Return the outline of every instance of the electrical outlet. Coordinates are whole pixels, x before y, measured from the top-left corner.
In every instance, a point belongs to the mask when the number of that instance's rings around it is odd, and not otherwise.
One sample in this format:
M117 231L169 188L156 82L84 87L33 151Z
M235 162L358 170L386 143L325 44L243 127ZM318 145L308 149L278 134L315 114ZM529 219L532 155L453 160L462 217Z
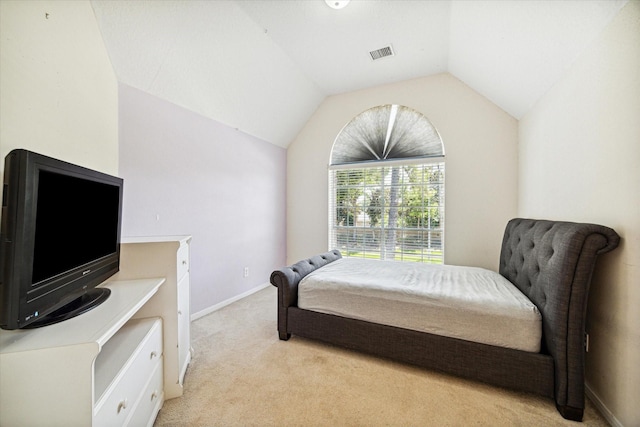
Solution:
M249 269L248 267L244 267L243 273L243 277L246 278L249 276Z

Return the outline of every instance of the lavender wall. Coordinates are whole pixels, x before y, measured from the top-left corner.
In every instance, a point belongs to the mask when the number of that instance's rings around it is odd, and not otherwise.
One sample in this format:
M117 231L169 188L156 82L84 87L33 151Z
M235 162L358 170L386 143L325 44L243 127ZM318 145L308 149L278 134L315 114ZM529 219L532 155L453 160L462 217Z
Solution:
M285 264L286 250L285 220L286 192L286 150L128 86L119 84L119 174L125 182L122 236L179 235L188 234L193 236L191 248L191 312L196 313L267 283L272 270ZM249 277L243 277L244 267L249 267Z

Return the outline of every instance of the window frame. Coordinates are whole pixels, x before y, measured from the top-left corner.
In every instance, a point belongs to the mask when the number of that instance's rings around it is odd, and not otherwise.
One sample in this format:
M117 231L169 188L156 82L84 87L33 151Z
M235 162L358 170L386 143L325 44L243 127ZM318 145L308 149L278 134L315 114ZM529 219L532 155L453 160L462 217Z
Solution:
M355 256L364 258L385 259L393 259L399 261L411 261L438 264L445 264L445 176L446 168L444 156L426 157L392 160L346 163L328 166L329 210L329 249L339 248L345 257ZM385 185L386 175L379 185L362 183L363 194L358 197L363 197L360 215L364 216L364 223L360 226L356 217L353 225L339 225L337 210L337 189L335 181L337 171L349 170L389 168L395 167L416 166L423 168L430 166L438 167L441 178L438 182L429 184L424 182L424 177L419 185L423 188L438 187L438 205L423 205L423 212L425 208L438 210L439 223L437 228L432 228L430 220L427 227L409 227L399 224L394 228L385 227L384 211L390 207L385 203L379 227L372 227L366 219L369 215L366 211L366 193L365 189L380 188L384 191L390 185ZM372 237L378 230L380 245L377 251L373 248L367 249L366 240L363 236L359 249L357 239L353 239L357 245L339 245L339 230L360 231L362 236L373 230ZM407 243L411 234L416 235L417 233L427 233L428 246L424 246L424 234L421 239L419 254L409 252L418 248ZM397 234L392 238L391 243L395 242L394 249L390 255L386 247L387 240L385 237L390 230L395 230ZM439 236L439 245L431 246L435 236ZM411 188L410 184L404 182L397 188ZM405 207L407 213L409 208L405 201L404 205L397 206L401 210Z

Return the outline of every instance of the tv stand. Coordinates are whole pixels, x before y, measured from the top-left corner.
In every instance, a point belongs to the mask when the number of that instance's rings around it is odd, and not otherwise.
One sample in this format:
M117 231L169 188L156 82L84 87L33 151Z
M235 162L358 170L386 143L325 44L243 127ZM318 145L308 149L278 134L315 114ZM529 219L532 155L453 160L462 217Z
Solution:
M81 315L56 324L29 330L0 330L0 425L59 426L151 425L164 401L163 370L162 311L146 318L132 319L164 285L165 278L122 281L109 281L98 287L110 289L111 295L105 302Z
M100 287L91 289L78 297L70 301L70 302L38 320L33 322L21 329L32 329L50 325L64 321L84 313L96 307L107 300L111 292L109 288Z

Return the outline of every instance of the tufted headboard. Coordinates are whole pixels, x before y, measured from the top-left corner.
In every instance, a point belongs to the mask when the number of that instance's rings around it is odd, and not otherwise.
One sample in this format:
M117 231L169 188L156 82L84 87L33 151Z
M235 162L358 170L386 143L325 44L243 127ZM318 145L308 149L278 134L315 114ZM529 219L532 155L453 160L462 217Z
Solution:
M555 394L557 402L565 402L566 406L580 408L582 403L569 401L574 397L583 396L584 381L572 381L568 378L573 375L584 375L584 342L585 320L588 293L595 262L598 255L612 250L618 246L619 237L613 229L601 225L517 218L509 221L504 234L500 259L499 272L518 287L541 310L543 321L543 334L542 351L548 353L554 358L556 374ZM574 386L582 389L568 390Z

